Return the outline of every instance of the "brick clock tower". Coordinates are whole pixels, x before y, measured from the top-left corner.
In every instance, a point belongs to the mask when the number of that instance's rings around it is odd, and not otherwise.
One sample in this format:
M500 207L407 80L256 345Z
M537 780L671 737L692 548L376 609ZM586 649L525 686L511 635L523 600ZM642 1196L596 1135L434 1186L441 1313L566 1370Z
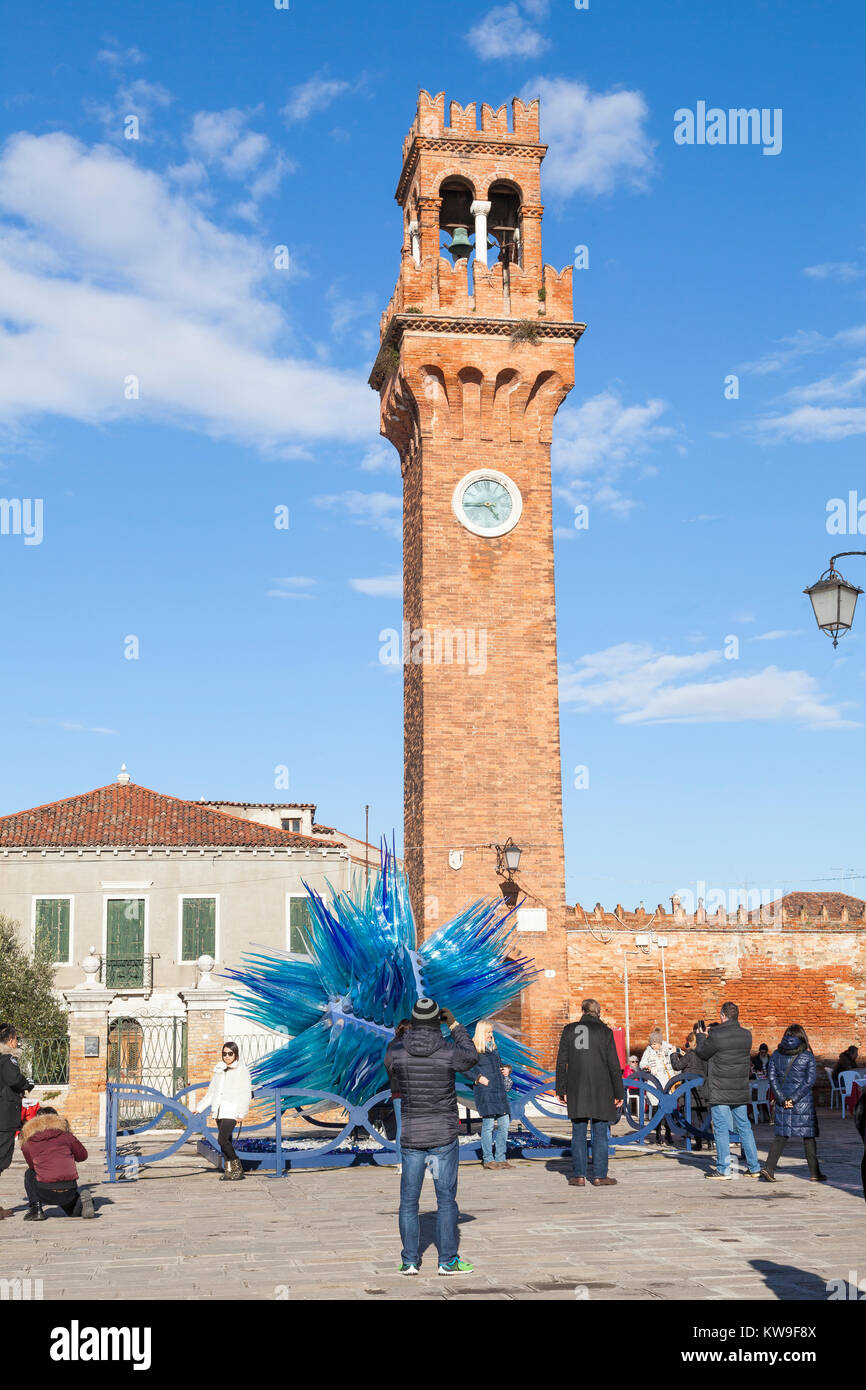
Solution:
M539 142L539 104L513 100L511 127L505 109L457 105L421 91L414 123L406 138L396 199L403 211L402 264L395 293L381 320L381 346L370 380L381 396L381 429L400 453L404 491L404 580L405 854L415 917L425 936L472 900L493 895L522 900L516 943L544 972L520 1000L521 1037L549 1059L569 1010L567 973L550 452L553 417L574 382L574 344L586 326L573 321L571 266L559 273L542 263L540 167L547 148ZM509 873L502 849L509 840L522 850L518 870Z

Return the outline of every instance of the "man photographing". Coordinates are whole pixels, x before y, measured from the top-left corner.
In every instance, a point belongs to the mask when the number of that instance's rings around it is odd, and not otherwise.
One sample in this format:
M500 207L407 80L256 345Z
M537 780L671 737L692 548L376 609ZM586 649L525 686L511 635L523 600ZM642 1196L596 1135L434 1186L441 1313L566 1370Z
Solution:
M458 1208L456 1198L459 1157L456 1073L467 1071L478 1064L478 1054L468 1033L450 1011L429 998L419 998L406 1028L395 1036L386 1051L384 1060L393 1092L401 1098L401 1178L399 1224L402 1246L400 1274L418 1276L420 1265L419 1203L425 1170L430 1167L437 1199L436 1241L439 1258L439 1275L470 1274L474 1266L458 1257ZM441 1033L443 1024L450 1030L450 1038Z
M748 1104L751 1098L750 1069L752 1038L751 1032L740 1026L738 1005L728 1001L720 1007L720 1023L707 1030L702 1019L696 1032L695 1052L708 1064L707 1089L717 1153L717 1169L705 1175L711 1180L728 1181L733 1179L730 1157L730 1137L732 1129L736 1130L749 1171L749 1177L760 1178L760 1167L755 1140L748 1116Z
M11 1165L14 1152L15 1135L21 1124L22 1096L33 1089L34 1083L21 1073L18 1056L20 1043L16 1028L9 1023L1 1023L0 1028L0 1174ZM0 1218L11 1216L12 1212L0 1206Z

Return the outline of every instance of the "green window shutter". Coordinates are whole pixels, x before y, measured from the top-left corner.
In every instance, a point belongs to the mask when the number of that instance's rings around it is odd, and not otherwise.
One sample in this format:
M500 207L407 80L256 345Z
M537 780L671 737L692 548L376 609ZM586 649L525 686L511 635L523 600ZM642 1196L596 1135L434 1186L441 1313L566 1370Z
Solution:
M183 900L182 921L182 961L196 961L203 953L216 957L216 898L187 898Z
M35 939L36 952L52 962L68 961L70 945L70 899L38 899L36 906Z
M143 899L110 899L107 905L107 954L106 986L111 987L142 988L144 981L144 935L145 903Z
M289 951L293 953L306 955L310 955L310 931L311 921L309 905L306 898L292 896L290 900L290 917Z

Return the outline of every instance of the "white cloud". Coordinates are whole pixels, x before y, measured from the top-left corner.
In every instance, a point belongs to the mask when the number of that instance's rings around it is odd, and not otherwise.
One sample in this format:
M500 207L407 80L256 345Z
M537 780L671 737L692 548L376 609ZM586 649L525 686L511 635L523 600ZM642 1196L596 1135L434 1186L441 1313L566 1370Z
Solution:
M614 390L607 390L576 406L567 406L559 413L552 449L553 467L557 475L565 475L566 483L557 487L557 494L570 502L592 502L608 510L625 513L637 504L621 493L615 482L625 470L636 467L649 450L676 434L673 427L658 423L667 408L665 401L652 399L642 405L625 405Z
M788 399L801 403L807 404L819 401L846 400L853 399L861 395L866 384L866 359L861 359L847 366L845 371L793 389L788 394Z
M608 710L615 713L617 722L625 724L670 723L707 723L757 721L792 722L813 727L831 728L856 727L855 723L842 717L842 707L826 703L814 678L804 671L787 671L771 666L757 673L696 680L687 678L709 672L725 660L720 651L697 652L684 656L672 656L657 651L648 644L620 644L584 657L575 665L563 667L560 685L561 702L583 711Z
M400 467L399 455L391 444L381 439L367 449L362 458L360 465L360 469L365 472L398 472Z
M106 47L97 52L97 61L103 62L112 67L121 67L125 65L136 65L146 60L145 56L135 44L125 49L121 49L117 40L112 38L106 41Z
M859 278L866 274L865 270L850 262L829 262L803 268L803 273L809 277L822 280L831 279L846 282Z
M403 581L401 573L385 576L366 578L354 578L349 581L351 589L368 596L377 597L401 598L403 590Z
M802 630L785 630L778 629L774 630L770 630L762 634L757 634L749 640L756 641L770 641L779 640L802 635Z
M492 8L466 35L467 40L478 56L486 61L504 58L529 58L536 57L549 46L549 41L526 21L515 2ZM536 17L544 12L538 4L529 3L525 7Z
M0 158L0 220L0 254L0 418L10 424L41 414L59 414L84 422L105 422L133 416L164 420L265 448L296 452L306 440L321 438L364 438L374 429L375 413L361 377L313 365L278 351L290 328L270 294L271 265L258 243L220 228L182 194L171 190L163 179L107 146L87 147L63 133L18 135L8 140ZM124 380L131 374L140 380L140 399L124 399Z
M316 585L318 581L313 578L305 576L294 576L296 577L275 578L272 582L281 587L269 590L265 593L267 597L297 600L309 600L315 597L308 590Z
M649 112L644 96L638 91L593 92L586 84L565 79L540 77L526 84L523 92L524 100L540 96L542 127L545 140L550 147L543 169L545 184L553 193L568 197L578 192L590 196L606 195L622 187L634 192L647 189L654 164L654 146L645 128Z
M364 525L383 531L397 539L402 537L402 502L400 497L382 492L364 493L354 490L348 490L339 494L312 497L313 504L321 508L338 511L348 515L355 524Z
M176 181L197 182L201 180L197 171L209 166L219 169L226 177L243 182L248 188L251 196L249 202L238 205L234 211L254 222L257 218L257 204L264 197L276 192L284 175L295 170L296 165L280 151L273 153L269 138L262 133L249 129L250 113L234 108L221 111L197 112L185 141L192 157L188 165L171 171Z
M866 433L866 407L822 407L804 405L782 415L761 419L754 424L758 437L774 443L784 441L802 443L831 442Z
M744 372L748 371L761 375L778 372L807 356L841 347L855 347L866 343L866 325L857 325L828 336L814 330L800 330L781 339L777 348L754 361L741 364L737 371Z
M67 731L80 732L102 735L116 735L120 732L115 729L100 726L92 727L80 723L68 721L57 721L57 726Z
M327 109L339 96L350 90L350 83L342 80L327 79L320 75L315 75L303 83L291 89L288 102L281 113L289 123L305 120L312 114Z

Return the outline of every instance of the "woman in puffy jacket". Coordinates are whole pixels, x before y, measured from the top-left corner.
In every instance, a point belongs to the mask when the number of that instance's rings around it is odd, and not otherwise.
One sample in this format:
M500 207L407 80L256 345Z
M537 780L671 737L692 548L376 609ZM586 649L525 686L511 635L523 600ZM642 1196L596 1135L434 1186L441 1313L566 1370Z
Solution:
M506 1161L507 1141L510 1118L510 1108L507 1097L508 1077L511 1069L503 1066L494 1038L492 1025L483 1019L476 1027L474 1041L479 1063L466 1074L474 1083L474 1106L482 1121L481 1141L483 1169L498 1169L512 1166Z
M775 1136L760 1172L765 1181L775 1181L775 1168L788 1140L793 1137L803 1138L811 1182L827 1181L819 1167L816 1142L818 1127L813 1093L817 1072L816 1062L803 1027L791 1024L769 1061L768 1076L775 1099Z
M225 1160L221 1181L242 1180L245 1175L232 1143L232 1136L235 1126L241 1124L248 1112L252 1098L252 1088L249 1070L239 1057L239 1050L236 1042L226 1041L222 1048L222 1059L216 1064L209 1088L195 1109L200 1113L209 1107L217 1124L219 1145Z

